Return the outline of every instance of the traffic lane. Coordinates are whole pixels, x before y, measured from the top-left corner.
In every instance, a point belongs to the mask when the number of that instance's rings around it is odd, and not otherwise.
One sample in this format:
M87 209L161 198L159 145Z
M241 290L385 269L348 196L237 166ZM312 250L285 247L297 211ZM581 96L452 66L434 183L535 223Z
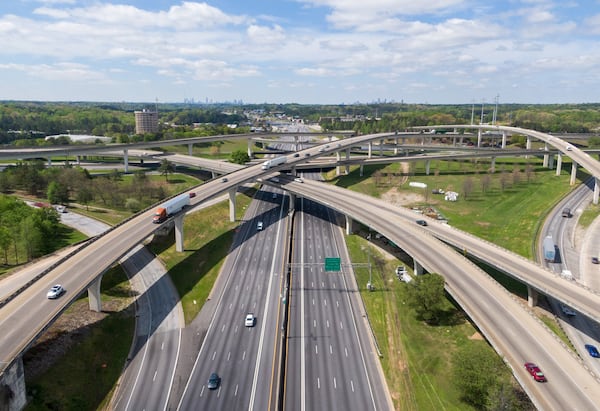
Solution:
M269 232L276 229L276 224L260 232L244 231L250 238L238 247L236 260L232 267L231 281L225 288L216 312L198 358L198 363L202 364L202 369L206 369L209 364L223 379L217 394L207 392L205 378L192 376L184 397L178 408L187 409L191 407L218 407L215 409L236 409L249 406L253 379L259 354L261 332L258 325L269 322L267 314L258 312L259 317L256 325L247 329L244 325L244 317L248 307L260 307L260 301L268 291L264 284L269 278L268 272L274 255ZM263 205L258 202L259 206L248 210L253 219L256 214L262 213L268 218L264 207L273 207L273 204ZM262 344L267 352L272 352L273 343L268 341ZM201 368L195 368L194 374L201 375ZM259 388L269 389L268 384ZM273 340L266 336L264 340Z
M428 250L444 247L439 241L427 235L425 230L417 230L416 226L406 223L401 212L392 212L386 211L386 206L376 199L365 199L361 207L353 206L354 201L350 197L338 196L333 197L328 192L327 202L332 203L334 207L340 210L348 210L349 214L372 227L406 250L425 266L427 270L438 272L451 279L454 271L447 266L439 265L439 259L431 259ZM579 386L588 387L597 385L596 380L584 369L576 358L562 359L567 362L562 364L563 372L560 367L554 369L563 383L560 390L565 398L569 398L573 401L580 401L583 410L591 404L600 403L600 398L589 400L598 397L597 393L582 392L573 382L573 378L577 379ZM550 345L554 345L554 351L565 351L564 347L556 341L540 324L536 323L532 329L540 332L533 332L527 335L520 335L519 338L529 339L528 347L534 347L538 345L535 339L539 336L544 335L543 340ZM475 299L479 302L484 298L491 299L495 298L491 293L485 292L479 295L465 295L465 302ZM522 358L518 357L512 358L508 352L509 362L514 365L515 375L519 376L521 362ZM482 329L485 322L478 320L478 312L473 311L470 315ZM498 338L497 345L501 342L505 344L512 340L503 341L504 337L500 332L494 337ZM471 265L457 272L464 272L468 273L476 268ZM524 310L522 306L506 305L512 307L511 312ZM542 354L532 350L526 358L532 358ZM470 274L472 276L480 276L485 279L488 275L481 272ZM463 257L454 252L459 261L467 261ZM555 362L551 358L545 357L547 364ZM501 306L497 308L506 311L505 306ZM579 398L588 395L585 399Z

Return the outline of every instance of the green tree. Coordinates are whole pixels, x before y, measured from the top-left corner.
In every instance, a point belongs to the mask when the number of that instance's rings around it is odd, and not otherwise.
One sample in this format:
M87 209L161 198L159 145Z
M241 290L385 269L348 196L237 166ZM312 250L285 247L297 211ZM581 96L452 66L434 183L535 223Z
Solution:
M479 341L473 341L460 348L454 355L452 361L452 372L454 376L454 383L457 387L463 400L478 409L486 409L490 403L490 392L500 392L499 386L501 385L498 375L497 370L503 366L502 361L485 342Z
M237 150L233 152L232 151L229 161L233 163L242 165L250 161L250 158L246 151L242 150Z
M4 264L7 265L8 263L8 251L12 243L12 238L10 232L6 227L2 226L0 226L0 249L2 249L4 253Z
M65 186L55 181L51 181L48 186L47 191L47 198L50 203L55 204L62 204L67 203L69 198L68 195L68 188Z
M409 283L408 292L408 301L415 311L418 318L430 323L434 324L439 321L439 314L445 303L445 295L444 286L445 282L443 276L436 273L429 273L431 274L418 275L415 280Z
M77 201L82 204L86 205L86 210L89 210L89 203L94 200L94 195L92 190L90 188L86 187L82 187L77 193Z
M138 212L141 208L140 202L137 199L133 198L127 198L125 202L125 207L133 213L134 213Z
M159 168L159 172L163 175L165 176L167 183L168 181L168 174L173 173L175 170L173 164L166 159L163 159Z

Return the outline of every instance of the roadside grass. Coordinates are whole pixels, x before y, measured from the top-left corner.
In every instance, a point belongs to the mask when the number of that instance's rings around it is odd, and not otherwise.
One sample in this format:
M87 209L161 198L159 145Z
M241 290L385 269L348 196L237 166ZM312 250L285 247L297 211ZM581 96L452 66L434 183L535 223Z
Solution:
M579 225L585 228L589 227L594 220L600 215L600 205L595 205L590 203L586 209L582 213L579 217L578 221L578 225Z
M373 166L364 168L364 177L360 178L358 169L352 170L349 176L334 177L328 174L332 183L379 198L389 191L411 193L421 199L407 206L434 207L446 217L451 225L494 243L528 258L533 258L532 242L536 235L540 222L556 203L575 187L569 185L569 174L564 167L560 176L555 176L555 170L542 167L541 159L533 158L527 159L517 158L515 159L498 159L496 163L496 172L490 175L487 171L492 167L487 161L439 161L431 160L429 176L425 172L425 161L410 164L410 172L408 176L402 176L397 164L386 166ZM458 192L459 198L457 202L444 201L444 196L430 193L435 188ZM427 184L427 189L410 187L408 182L421 182ZM472 187L465 194L466 185ZM377 180L375 176L377 172L380 176ZM526 175L528 166L531 171Z
M58 324L53 325L46 333L51 345L67 344L59 349L66 351L57 357L57 353L47 352L44 342L31 348L25 355L24 360L26 384L29 401L24 410L31 411L62 410L96 410L102 408L122 373L132 343L135 320L129 282L120 265L115 265L103 276L102 289L103 313L96 313L98 317L95 322L81 326L78 331L65 341L59 342L63 337ZM88 301L87 296L81 298L69 307L63 316L75 313L76 317L89 315ZM39 367L40 361L46 369L42 374L28 369L28 367ZM53 358L61 358L49 364ZM34 358L45 357L40 360Z
M208 298L231 246L236 227L242 224L241 220L256 191L250 190L243 193L239 193L236 200L236 222L229 222L229 202L225 201L186 216L184 220L184 252L180 253L175 251L174 237L172 233L165 237L156 237L148 247L163 261L176 288L180 297L184 313L186 324L190 323L201 309L204 303Z
M368 317L382 355L381 363L396 410L470 410L475 409L460 400L460 394L452 383L453 379L451 364L452 356L461 346L473 344L486 344L491 355L496 355L493 349L482 340L477 331L449 297L446 303L441 324L436 326L428 325L416 319L414 311L407 305L407 285L395 278L395 269L397 265L406 265L408 273L412 274L410 266L395 258L391 259L359 235L351 235L346 237L347 246L353 263L367 263L367 248L371 254L373 291L368 291L365 286L369 280L368 268L356 268L355 273L361 294L368 313ZM511 380L510 373L507 368L498 371L503 379Z
M192 155L195 156L216 159L228 159L233 152L240 150L246 152L247 150L247 140L225 140L220 142L194 143L192 150ZM188 155L189 154L188 147L184 145L179 145L175 146L165 146L160 148L169 152ZM258 147L254 146L253 150L259 149Z

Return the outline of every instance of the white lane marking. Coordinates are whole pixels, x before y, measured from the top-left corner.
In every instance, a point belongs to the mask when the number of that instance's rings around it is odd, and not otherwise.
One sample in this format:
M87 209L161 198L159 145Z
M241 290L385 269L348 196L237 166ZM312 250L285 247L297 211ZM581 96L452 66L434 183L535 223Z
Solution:
M319 346L315 345L315 354L318 355L318 347Z
M155 382L157 374L158 374L158 370L155 370L152 381Z
M335 376L333 379L334 387L336 390L337 388L337 384Z
M213 352L212 359L214 361L216 357L216 352L217 351Z
M330 350L330 354L332 354L332 345L330 344L329 346Z
M351 388L352 392L355 392L353 382L353 380L350 380Z

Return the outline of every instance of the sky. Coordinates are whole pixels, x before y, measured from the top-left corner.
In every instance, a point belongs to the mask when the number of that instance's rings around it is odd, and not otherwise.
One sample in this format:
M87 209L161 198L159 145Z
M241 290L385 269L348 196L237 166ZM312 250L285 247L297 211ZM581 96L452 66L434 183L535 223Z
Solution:
M165 0L0 0L0 100L141 102L252 103L345 104L383 102L437 104L527 103L536 104L567 103L592 103L600 101L600 0L209 0L205 2Z

